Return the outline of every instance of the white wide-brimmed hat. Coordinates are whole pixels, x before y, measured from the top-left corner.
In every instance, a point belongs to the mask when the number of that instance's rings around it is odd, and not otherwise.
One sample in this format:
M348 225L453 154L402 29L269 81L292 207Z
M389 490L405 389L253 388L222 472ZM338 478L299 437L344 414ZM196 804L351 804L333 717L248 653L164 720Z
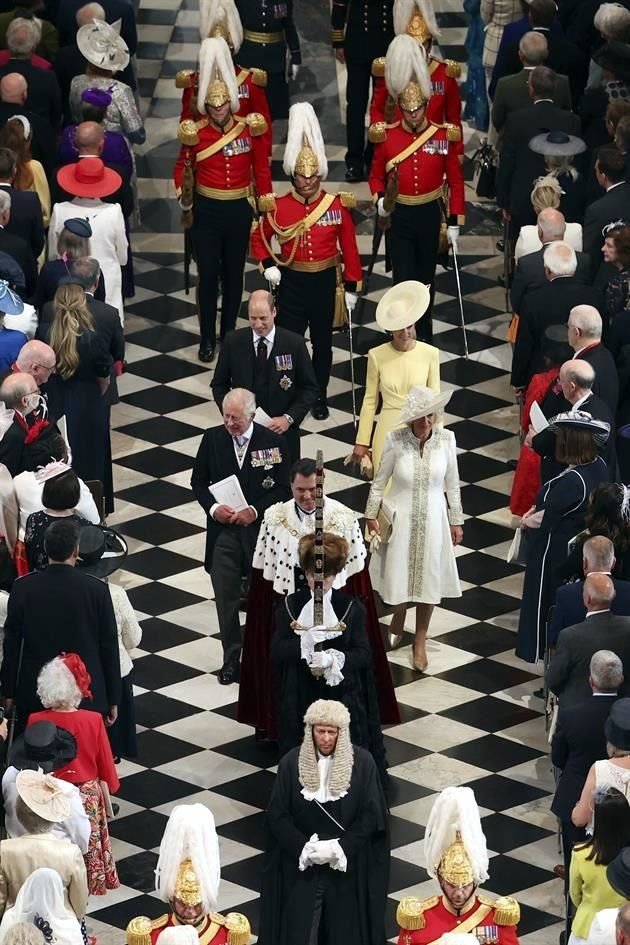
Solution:
M416 420L436 413L443 410L451 397L452 391L437 393L430 388L418 385L411 388L399 418L399 422L403 424L411 424Z
M69 800L55 778L40 771L26 769L19 772L16 778L16 787L18 794L23 801L36 815L45 820L56 823L66 820L71 812Z
M378 303L376 311L376 321L383 330L391 332L404 329L418 321L426 312L430 303L430 294L429 287L418 281L408 280L395 285L386 292Z
M129 63L130 57L127 45L120 35L121 19L110 25L104 21L94 20L82 26L77 30L76 43L81 53L90 64L108 71L116 72L125 69Z

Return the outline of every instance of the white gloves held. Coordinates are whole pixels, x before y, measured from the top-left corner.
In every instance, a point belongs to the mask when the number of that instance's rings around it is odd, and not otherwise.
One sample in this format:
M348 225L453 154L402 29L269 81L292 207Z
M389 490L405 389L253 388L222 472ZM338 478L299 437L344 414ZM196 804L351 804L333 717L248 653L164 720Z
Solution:
M358 299L358 295L353 292L345 291L345 302L347 309L351 312L353 311L357 303Z
M296 80L300 70L300 66L295 64L291 64L289 68L289 78L294 81Z
M315 651L310 662L310 667L312 668L324 670L331 667L333 663L333 657L331 653L327 651Z
M449 245L453 246L457 253L457 248L460 231L460 226L450 225L447 228L447 237Z
M317 834L313 834L304 846L299 858L299 870L304 871L309 867L315 865L327 865L334 869L345 872L347 868L347 858L337 838L325 841L320 841Z
M384 208L384 198L380 197L377 202L377 212L380 217L388 217L391 215L391 211L386 211Z
M276 286L280 283L282 276L281 270L276 266L272 266L265 269L263 273L264 278L269 282L271 286Z

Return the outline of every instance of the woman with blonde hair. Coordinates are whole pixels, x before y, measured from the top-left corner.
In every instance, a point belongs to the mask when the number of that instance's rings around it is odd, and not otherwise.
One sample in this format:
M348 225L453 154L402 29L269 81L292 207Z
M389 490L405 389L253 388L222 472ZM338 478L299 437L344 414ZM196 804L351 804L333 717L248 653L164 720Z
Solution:
M530 196L532 207L537 218L544 209L560 209L563 191L560 183L555 175L548 174L539 178L535 181ZM538 224L522 226L515 248L515 260L516 264L521 257L538 251L542 248L542 243L539 237ZM582 251L582 225L575 222L566 223L564 239L577 253Z
M57 368L48 385L50 409L53 416L66 416L68 437L73 459L73 467L79 477L85 480L105 481L107 446L109 431L106 406L103 396L109 385L109 377L113 362L105 340L96 330L92 316L87 307L85 292L79 285L68 283L58 287L53 301L54 317L51 323L41 322L38 329L38 338L50 344L56 354Z
M32 158L31 153L32 128L30 122L26 116L20 114L9 119L0 130L0 147L9 149L14 153L16 160L16 170L12 185L17 191L31 191L38 195L41 205L44 228L49 226L51 211L51 196L49 186L43 166L39 161Z

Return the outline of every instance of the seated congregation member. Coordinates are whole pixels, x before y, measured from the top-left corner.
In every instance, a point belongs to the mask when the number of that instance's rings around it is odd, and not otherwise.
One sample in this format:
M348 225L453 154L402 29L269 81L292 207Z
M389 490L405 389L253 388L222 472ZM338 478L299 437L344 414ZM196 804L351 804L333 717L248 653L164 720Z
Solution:
M598 650L590 659L588 681L592 694L575 703L567 704L561 701L551 744L551 757L553 765L560 773L550 811L557 816L561 824L566 886L569 878L569 865L574 844L586 840L586 835L582 827L575 827L571 820L572 811L580 796L590 768L599 759L606 756L606 740L604 736L604 725L623 682L623 668L620 658L612 651Z
M251 293L248 304L248 316L250 327L229 332L222 343L211 386L215 401L220 410L226 393L235 386L254 391L258 408L265 412L270 421L263 424L275 433L284 435L291 462L300 458L300 425L317 399L319 390L306 344L301 336L276 324L276 309L272 294L262 289Z
M592 823L594 791L609 787L615 787L627 796L630 783L630 698L620 698L614 703L604 724L604 733L606 741L606 757L595 760L589 771L581 795L572 812L572 822L577 827L585 827Z
M584 578L593 573L605 574L612 578L616 593L611 605L611 612L619 615L630 616L630 581L613 577L616 566L615 546L609 538L597 533L588 538L588 532L578 538L570 557L581 558L581 565ZM549 642L554 646L561 629L581 623L585 620L586 610L583 599L583 579L572 581L558 588L555 599L554 608L549 627ZM603 493L607 496L623 493L624 487L618 483L600 485L592 492L590 500L591 508L599 502L599 497ZM590 510L586 518L587 525L592 514ZM585 541L581 542L580 537L586 537ZM615 498L606 500L613 502Z
M109 386L113 359L108 347L108 340L99 330L88 308L84 290L76 284L63 284L57 289L53 303L54 317L53 322L40 322L38 336L50 344L56 355L56 372L48 382L49 403L53 415L66 418L68 439L73 458L73 468L82 479L105 482L110 473L106 466L112 462L109 447L109 411L105 396Z
M6 227L8 232L24 240L36 260L45 247L45 229L50 219L50 190L41 162L33 159L31 154L32 128L27 116L19 114L7 121L0 131L0 189L11 197L11 213Z
M55 258L49 243L49 260L40 268L34 302L41 314L46 303L54 300L55 293L62 279L70 277L73 264L80 259L90 256L90 239L92 235L92 229L87 218L71 217L65 220L57 238ZM93 296L100 301L105 302L105 290L103 276L101 271L98 286Z
M44 474L42 490L42 508L31 513L26 520L24 535L25 553L29 571L42 570L48 566L48 556L45 545L45 536L49 525L60 519L67 519L77 524L79 528L85 525L89 525L90 521L82 517L76 510L81 498L80 480L72 468L48 470L52 475Z
M410 659L413 668L422 673L427 667L426 638L433 610L443 597L461 597L454 549L463 539L463 518L454 434L443 427L443 412L451 393L438 394L426 387L416 386L411 388L400 416L402 428L387 434L382 460L371 486L365 512L369 534L378 536L370 563L370 576L374 588L384 602L395 607L389 631L391 645L398 646L402 639L408 603L416 606L415 633ZM380 542L381 525L378 518L385 523L385 512L392 521L390 541Z
M572 902L576 909L572 924L572 935L569 941L586 941L595 913L603 909L623 906L625 901L607 881L607 867L630 841L630 807L624 793L612 786L595 792L593 800L593 829L591 837L573 848L570 865L569 891Z
M24 275L25 283L25 295L28 299L33 295L37 279L36 256L31 245L20 235L9 229L9 224L12 217L12 196L7 190L0 188L0 251L10 256L20 267Z
M237 717L239 722L254 725L257 737L275 738L277 733L277 707L271 665L271 645L275 629L275 612L283 597L305 588L305 576L300 566L298 550L300 538L312 533L314 528L317 483L315 459L300 459L290 469L291 500L273 505L265 512L255 548L250 576ZM396 724L400 717L385 651L366 562L367 554L357 513L333 499L323 496L323 530L345 539L349 549L345 567L335 576L333 587L361 600L366 609L366 632L373 659L382 724Z
M527 293L521 305L519 322L513 354L511 383L516 391L522 390L527 384L532 375L542 370L542 343L545 331L551 325L566 324L572 309L579 305L585 304L597 308L600 303L600 293L591 286L584 285L576 276L577 258L573 249L566 242L554 241L543 250L543 261L546 280L545 284Z
M602 266L602 231L611 223L620 219L630 221L630 184L625 179L625 158L613 145L605 145L598 150L595 166L596 178L605 194L590 204L586 209L583 230L584 251L591 257L591 274L594 279Z
M29 725L21 736L16 739L11 748L8 759L8 766L2 778L2 791L5 813L6 830L10 837L20 837L26 832L16 814L17 793L16 780L21 770L41 770L53 780L58 791L66 797L69 803L70 811L68 818L52 825L51 830L52 835L69 840L77 845L83 854L87 852L91 827L78 788L74 785L52 776L52 772L72 762L77 756L77 740L71 732L48 721L41 721Z
M265 857L261 895L260 945L307 945L322 941L334 945L360 941L364 945L381 945L385 938L384 925L389 863L389 842L386 805L374 760L362 746L352 744L352 718L346 706L340 702L321 698L306 708L301 743L282 758L266 812L269 841Z
M118 888L119 882L113 858L107 825L107 814L110 799L103 792L115 793L120 785L103 719L99 712L80 707L83 701L91 699L90 676L83 661L76 653L65 653L43 666L37 680L37 693L44 710L29 715L28 726L44 720L58 726L63 724L77 741L77 755L72 761L55 769L54 776L77 786L81 795L84 809L90 821L90 833L86 863L88 874L88 887L91 895L105 895L108 889Z
M610 352L602 341L603 323L598 309L588 304L580 304L571 310L567 324L568 342L575 352L573 358L589 363L594 370L593 392L603 400L613 416L617 408L619 393L619 386L616 365Z
M18 893L15 904L4 913L0 926L0 941L7 942L11 932L15 932L22 923L31 923L39 929L45 929L58 945L83 945L84 941L81 924L73 911L67 907L64 901L64 890L61 878L55 870L45 867L39 867L28 877Z
M70 816L70 805L66 796L57 789L55 780L42 772L28 769L19 772L16 779L17 798L16 803L16 815L26 831L19 837L6 839L0 842L0 912L4 912L14 905L22 887L34 870L44 867L53 869L62 879L64 905L73 911L78 920L82 920L87 907L88 897L87 873L83 855L77 845L52 833L53 827Z
M608 469L603 459L596 454L595 435L605 440L609 433L606 424L578 411L560 414L554 418L553 425L556 432L556 461L569 466L562 473L543 485L530 511L523 516L522 527L527 529L527 561L518 629L516 655L528 662L537 662L544 652L547 615L559 583L556 570L566 556L567 542L583 528L589 494L598 484L608 479Z
M22 727L29 714L40 709L41 705L37 692L37 678L42 667L59 653L74 651L83 659L91 678L92 699L85 706L107 717L108 724L115 722L120 696L121 678L116 626L111 597L106 585L75 568L79 552L79 531L75 522L60 520L49 526L45 540L50 565L45 570L28 574L14 583L10 596L4 630L4 656L0 676L7 711L15 703ZM21 649L22 655L19 680L17 670Z
M20 371L10 374L4 379L0 388L0 398L7 409L13 412L13 421L0 440L0 463L4 464L13 477L33 466L30 456L31 446L43 433L50 424L43 417L44 413L43 400L39 390L38 383L34 376L25 372Z
M299 561L309 587L288 596L278 604L276 614L276 629L271 646L272 663L275 673L279 746L282 755L299 744L304 714L310 704L332 692L348 709L351 715L352 741L371 752L384 781L386 763L374 677L372 657L365 629L365 609L361 601L333 588L334 578L345 567L349 547L343 538L323 532L323 624L316 623L314 617L314 589L318 551L314 534L305 535L299 542Z

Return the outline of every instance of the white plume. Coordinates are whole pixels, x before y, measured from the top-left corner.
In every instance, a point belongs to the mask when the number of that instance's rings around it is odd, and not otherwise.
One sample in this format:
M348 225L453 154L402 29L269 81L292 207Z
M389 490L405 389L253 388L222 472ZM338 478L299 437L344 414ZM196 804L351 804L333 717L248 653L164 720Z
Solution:
M218 76L227 86L230 98L231 111L235 114L239 111L239 101L235 70L229 48L225 40L219 37L204 39L200 46L199 59L199 80L197 106L198 111L202 115L206 114L205 103L206 93L211 82L216 78L215 68L218 72Z
M201 804L175 806L169 817L160 846L159 858L156 869L156 892L161 901L168 902L174 897L179 868L183 860L190 859L199 883L204 913L216 911L220 877L220 853L214 818L210 810Z
M440 32L431 0L394 0L393 15L394 32L396 36L404 34L406 31L410 21L418 8L425 21L432 35L435 39L439 38Z
M200 24L200 37L202 41L211 36L212 30L222 21L226 23L234 53L238 53L243 40L243 27L234 0L199 0Z
M289 113L288 133L283 162L283 168L288 177L293 175L297 158L305 140L317 157L319 166L319 175L323 181L327 178L328 168L322 132L315 111L310 103L302 102L291 106Z
M475 883L479 884L487 881L489 861L485 836L482 829L478 806L472 789L467 787L451 787L442 791L434 803L427 824L424 842L425 864L427 871L432 878L437 878L437 869L445 851L455 840L458 830L472 865Z
M412 81L418 82L424 97L428 100L431 95L431 82L423 48L411 37L404 33L395 37L388 49L385 61L385 80L388 91L393 98L397 98L406 86Z

